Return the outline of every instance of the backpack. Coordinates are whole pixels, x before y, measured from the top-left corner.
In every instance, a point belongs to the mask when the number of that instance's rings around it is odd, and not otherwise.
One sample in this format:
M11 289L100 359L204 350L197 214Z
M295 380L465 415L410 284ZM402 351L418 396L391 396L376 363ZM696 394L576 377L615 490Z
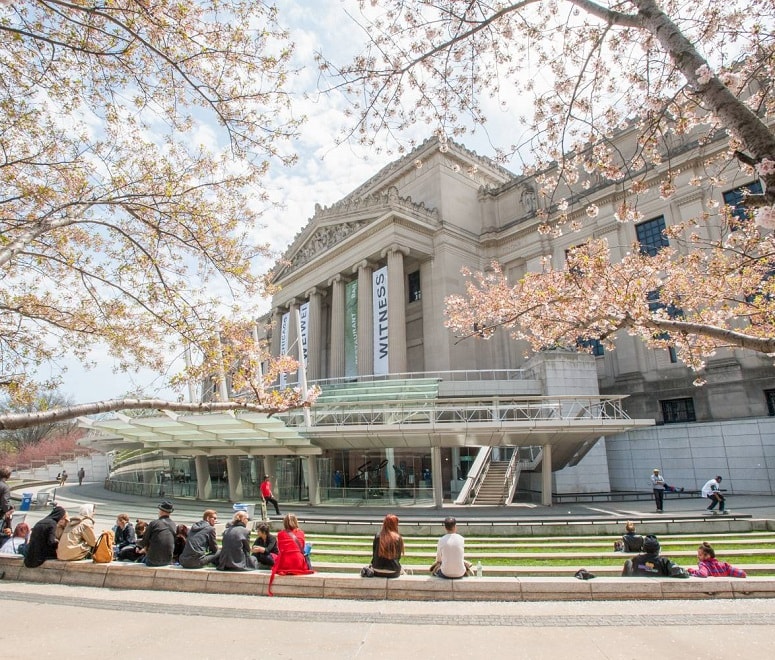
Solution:
M109 563L113 560L114 554L113 548L114 544L114 532L111 530L107 530L100 535L93 551L92 558L95 563Z

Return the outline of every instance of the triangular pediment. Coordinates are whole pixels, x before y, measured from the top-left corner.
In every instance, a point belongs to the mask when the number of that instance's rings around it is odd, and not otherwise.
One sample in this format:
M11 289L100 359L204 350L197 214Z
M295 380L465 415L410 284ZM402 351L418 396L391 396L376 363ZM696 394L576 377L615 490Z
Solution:
M383 192L362 198L349 196L329 207L316 206L315 214L309 223L296 237L275 271L275 278L283 276L323 255L336 246L340 246L351 238L371 225L392 214L411 219L416 223L431 227L439 226L438 212L434 209L429 209L422 203L416 203L409 197L401 197L395 187L391 187Z

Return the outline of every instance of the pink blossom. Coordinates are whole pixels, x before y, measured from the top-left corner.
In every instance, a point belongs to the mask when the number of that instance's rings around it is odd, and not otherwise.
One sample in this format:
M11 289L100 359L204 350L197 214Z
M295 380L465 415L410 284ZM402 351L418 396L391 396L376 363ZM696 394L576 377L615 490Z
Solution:
M756 211L755 220L756 225L768 229L775 229L775 207L771 206L760 208Z
M710 80L712 76L712 72L707 65L703 65L696 70L695 73L697 76L697 82L701 85L707 84Z
M775 161L765 158L758 164L756 168L760 176L765 176L775 174Z

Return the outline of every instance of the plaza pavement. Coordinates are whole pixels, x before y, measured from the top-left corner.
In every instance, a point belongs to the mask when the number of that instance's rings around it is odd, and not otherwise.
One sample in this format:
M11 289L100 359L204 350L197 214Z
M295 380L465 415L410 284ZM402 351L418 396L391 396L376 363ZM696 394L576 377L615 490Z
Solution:
M1 633L4 658L32 659L44 657L97 659L119 655L213 658L338 658L491 658L495 656L540 659L600 660L624 657L719 658L771 659L775 629L775 600L583 602L421 602L330 600L169 592L129 591L0 581ZM574 504L550 507L515 505L507 507L419 507L394 509L402 519L450 515L519 519L542 518L649 516L654 512L651 501L635 501ZM86 500L97 504L97 526L111 524L120 510L147 520L156 516L156 500L107 492L98 483L70 484L57 491L57 501L71 512ZM729 496L730 509L759 518L775 518L775 496ZM280 510L315 516L381 517L387 509L284 506ZM225 517L231 508L226 504L175 500L175 521L191 523L211 504ZM668 499L665 516L696 516L705 504L698 498ZM31 523L46 514L46 510L32 510L27 518Z

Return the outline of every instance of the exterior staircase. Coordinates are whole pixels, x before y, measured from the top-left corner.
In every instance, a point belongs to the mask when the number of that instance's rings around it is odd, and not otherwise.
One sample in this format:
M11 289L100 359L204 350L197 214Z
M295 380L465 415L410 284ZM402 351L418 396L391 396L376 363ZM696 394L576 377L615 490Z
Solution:
M485 476L472 503L478 505L504 505L507 496L506 487L506 475L509 465L509 461L491 461Z

